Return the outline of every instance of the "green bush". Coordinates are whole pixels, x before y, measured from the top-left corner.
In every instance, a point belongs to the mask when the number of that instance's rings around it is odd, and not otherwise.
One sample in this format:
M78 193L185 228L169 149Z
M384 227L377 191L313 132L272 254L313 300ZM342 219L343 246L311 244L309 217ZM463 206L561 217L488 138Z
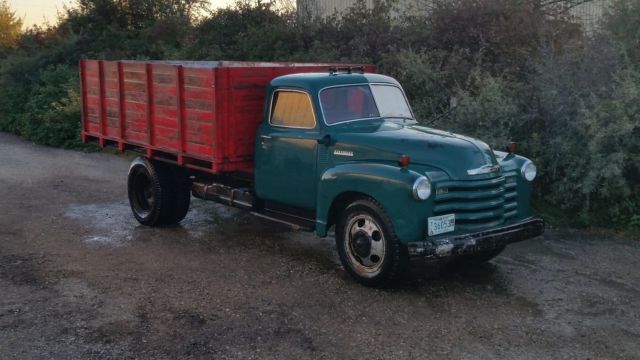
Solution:
M465 82L464 76L469 72L461 70L469 68L469 63L464 58L463 50L451 52L443 51L426 51L416 52L409 49L398 53L398 64L395 75L402 84L411 102L415 114L423 123L445 127L449 124L444 119L452 110L450 101L461 88L457 85Z
M586 212L596 214L599 218L594 219L601 223L612 221L619 226L632 225L640 214L640 73L632 70L617 73L612 88L612 95L608 98L597 98L593 100L593 108L583 114L589 130L586 152L590 155L590 167L585 173L581 194Z
M24 112L19 118L17 128L19 133L37 143L58 147L81 147L80 135L81 131L80 118L80 102L77 71L75 67L61 66L51 66L42 71L39 82L35 85L26 101Z
M503 149L509 141L514 139L521 114L517 103L518 99L513 97L507 82L500 78L494 77L478 69L470 75L469 84L469 89L457 89L450 101L453 107L450 115L443 119L449 122L441 125L444 127L448 127L455 131L482 139L498 149Z

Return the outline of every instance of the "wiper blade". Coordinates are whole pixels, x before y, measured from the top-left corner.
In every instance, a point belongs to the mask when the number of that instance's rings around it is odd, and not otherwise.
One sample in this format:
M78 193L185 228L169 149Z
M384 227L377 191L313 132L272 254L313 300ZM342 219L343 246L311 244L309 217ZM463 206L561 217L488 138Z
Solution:
M417 122L417 120L411 117L399 116L386 116L387 119L398 119L403 121L403 123L410 121Z
M384 117L390 118L405 119L412 120L416 120L413 117L400 115L385 115Z

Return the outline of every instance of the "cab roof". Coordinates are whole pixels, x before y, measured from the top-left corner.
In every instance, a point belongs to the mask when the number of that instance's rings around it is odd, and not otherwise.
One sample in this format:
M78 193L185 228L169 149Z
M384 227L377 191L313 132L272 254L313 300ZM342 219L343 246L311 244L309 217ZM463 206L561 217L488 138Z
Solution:
M271 82L271 86L276 87L289 87L306 89L313 92L318 92L324 88L334 86L369 83L386 83L401 86L394 78L388 76L372 73L326 73L299 73L286 75L275 78Z

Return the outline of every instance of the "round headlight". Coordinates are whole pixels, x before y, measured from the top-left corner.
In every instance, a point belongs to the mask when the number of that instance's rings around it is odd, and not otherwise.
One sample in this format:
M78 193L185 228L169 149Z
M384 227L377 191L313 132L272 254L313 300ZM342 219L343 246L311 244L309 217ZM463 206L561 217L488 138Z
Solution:
M420 200L425 200L430 197L431 191L431 184L429 180L425 177L421 176L414 182L413 187L413 195L415 199Z
M530 161L528 159L523 165L521 169L521 173L524 178L528 181L530 182L534 180L536 176L537 172L536 166Z

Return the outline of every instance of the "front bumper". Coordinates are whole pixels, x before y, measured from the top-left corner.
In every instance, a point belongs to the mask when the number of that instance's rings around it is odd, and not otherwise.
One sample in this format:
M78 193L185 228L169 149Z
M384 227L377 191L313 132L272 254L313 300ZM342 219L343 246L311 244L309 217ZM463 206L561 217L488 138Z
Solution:
M442 258L459 255L472 253L504 246L512 243L528 239L543 234L544 230L544 219L531 217L517 223L478 232L447 237L440 238L433 240L428 239L424 241L412 242L407 243L409 256L415 257Z

